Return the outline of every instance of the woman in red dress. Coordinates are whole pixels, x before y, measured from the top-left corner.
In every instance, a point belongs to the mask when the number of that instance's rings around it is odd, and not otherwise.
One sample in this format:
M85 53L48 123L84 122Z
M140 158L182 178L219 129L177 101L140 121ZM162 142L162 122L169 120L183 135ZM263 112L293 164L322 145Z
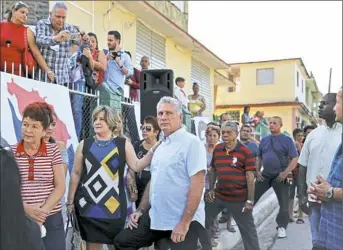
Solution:
M52 81L54 80L54 73L50 70L40 52L36 44L34 35L30 28L23 26L27 21L29 10L27 5L21 1L13 5L11 12L9 13L8 20L1 22L0 31L1 50L0 57L0 71L6 72L21 76L25 76L26 70L26 65L28 65L28 75L33 71L31 62L35 59L40 67L44 70L41 77L44 79L45 72L48 78ZM33 54L34 59L30 60L29 52Z

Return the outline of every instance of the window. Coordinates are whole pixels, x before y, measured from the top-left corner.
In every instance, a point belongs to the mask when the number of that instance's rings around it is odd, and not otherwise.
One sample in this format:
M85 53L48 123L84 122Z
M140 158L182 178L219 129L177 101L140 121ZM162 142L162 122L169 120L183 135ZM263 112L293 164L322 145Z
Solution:
M176 6L183 14L184 12L184 1L169 1Z
M148 56L150 59L150 69L161 69L165 68L165 39L159 35L155 33L145 26L140 22L137 22L137 26L136 49L136 65L139 69L141 57L144 56Z
M297 84L297 87L299 87L299 72L297 70L297 76L296 80Z
M302 87L302 93L304 93L304 80L302 80L302 84L301 89Z
M235 88L233 87L228 87L228 92L233 93L231 92L235 92Z
M191 84L193 84L193 82L197 82L200 86L200 94L203 95L206 101L206 110L212 112L212 104L210 78L210 69L205 65L199 61L194 58L192 58L191 69Z
M261 85L272 84L274 83L274 69L272 68L267 68L263 69L257 69L257 85Z

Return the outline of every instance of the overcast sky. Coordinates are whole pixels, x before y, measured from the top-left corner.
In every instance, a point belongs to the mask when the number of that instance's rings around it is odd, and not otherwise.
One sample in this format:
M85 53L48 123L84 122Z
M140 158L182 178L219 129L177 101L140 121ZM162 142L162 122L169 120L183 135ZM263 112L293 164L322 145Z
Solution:
M265 60L298 57L302 58L308 71L312 71L316 79L319 89L324 93L328 92L329 70L332 66L332 85L331 90L336 92L342 84L342 1L322 1L318 2L292 1L269 2L261 1L257 2L243 1L238 2L234 1L221 2L217 1L189 1L189 33L224 60L229 63Z

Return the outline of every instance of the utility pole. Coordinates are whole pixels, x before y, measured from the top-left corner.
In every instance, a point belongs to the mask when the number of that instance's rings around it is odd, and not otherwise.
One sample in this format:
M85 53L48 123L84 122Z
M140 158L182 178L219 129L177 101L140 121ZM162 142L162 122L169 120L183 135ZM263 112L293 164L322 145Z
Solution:
M331 91L331 78L332 72L332 68L330 68L329 82L328 91L329 94Z

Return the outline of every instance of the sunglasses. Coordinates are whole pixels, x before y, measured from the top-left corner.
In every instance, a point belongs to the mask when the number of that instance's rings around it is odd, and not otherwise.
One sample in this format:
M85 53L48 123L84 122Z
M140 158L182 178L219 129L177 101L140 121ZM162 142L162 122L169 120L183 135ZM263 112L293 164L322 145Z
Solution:
M151 132L152 131L152 127L150 126L141 126L141 130L144 131L144 130L148 132Z

